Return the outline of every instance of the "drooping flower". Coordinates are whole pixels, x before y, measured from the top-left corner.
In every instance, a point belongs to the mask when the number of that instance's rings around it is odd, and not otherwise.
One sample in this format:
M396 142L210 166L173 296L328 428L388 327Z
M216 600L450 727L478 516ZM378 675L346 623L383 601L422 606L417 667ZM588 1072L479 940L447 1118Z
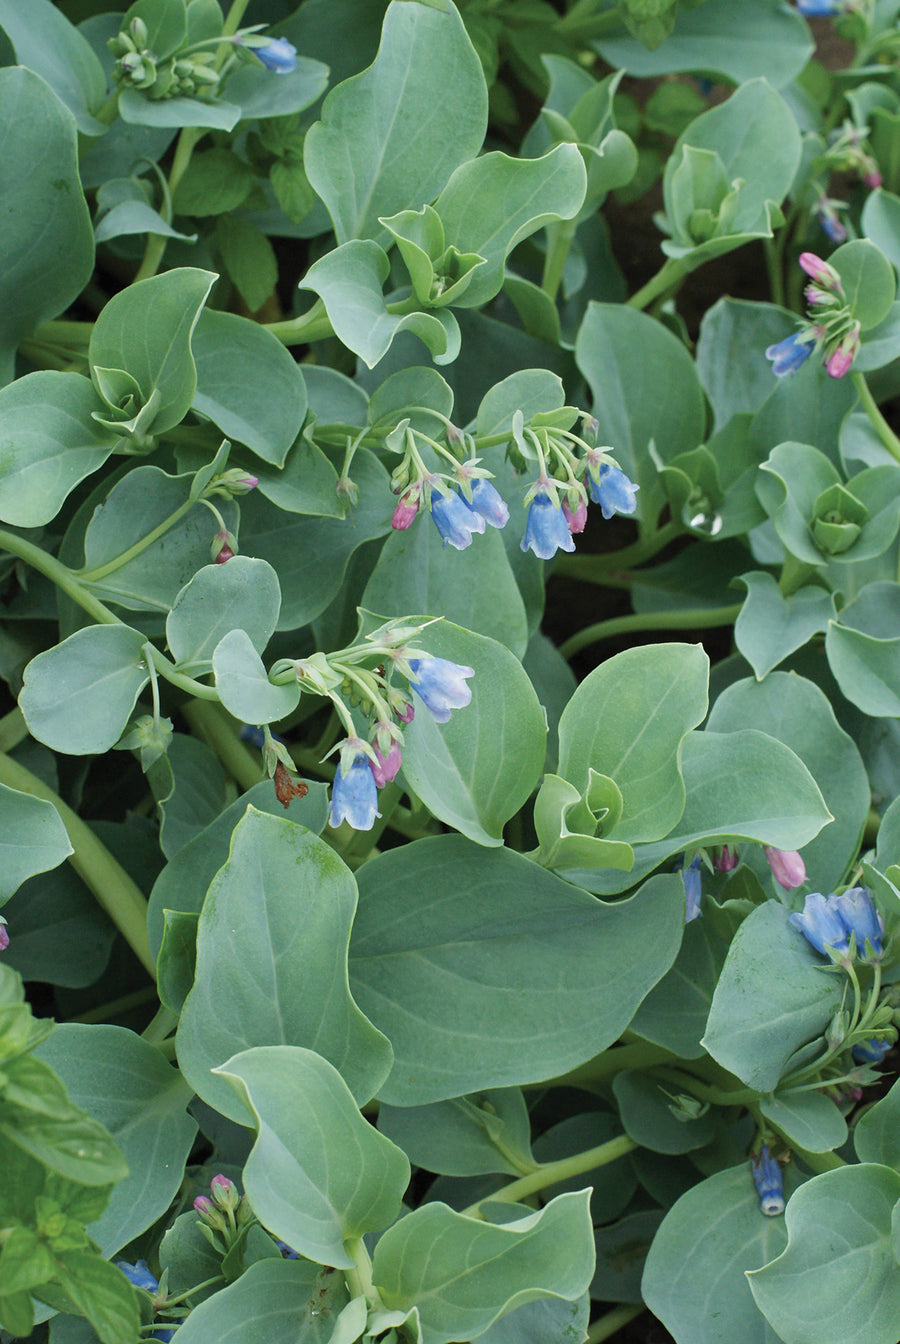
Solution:
M509 518L509 508L497 489L488 480L476 476L471 483L472 497L471 508L478 514L490 525L499 529L505 526Z
M724 844L718 852L714 860L714 865L718 872L729 872L737 867L740 861L740 855L737 849Z
M812 893L806 896L803 912L789 915L789 923L806 937L807 941L820 953L827 955L826 949L830 948L839 954L845 955L849 950L849 932L838 909L833 903L835 899L832 895L828 900L820 893Z
M607 462L600 463L597 480L589 471L587 477L588 488L592 501L600 504L603 517L607 520L617 513L625 515L633 514L637 508L635 496L639 487L631 481L621 469Z
M287 1243L280 1240L276 1240L276 1244L281 1254L283 1259L300 1259L300 1254Z
M436 491L432 494L431 507L432 517L445 546L449 544L459 551L470 546L473 533L484 533L486 526L485 518L474 510L460 495L454 492L444 495Z
M395 530L405 530L409 528L416 517L419 509L421 490L417 483L402 494L393 512L391 524Z
M121 1270L133 1285L152 1293L157 1291L159 1287L158 1281L149 1269L146 1260L140 1259L134 1264L121 1260L115 1262L117 1267Z
M215 1206L209 1197L200 1195L193 1200L193 1207L196 1212L202 1216L214 1216L216 1212Z
M271 39L265 46L256 46L252 48L253 52L268 70L276 74L286 74L294 71L297 66L297 50L286 38L280 37Z
M851 1049L851 1055L855 1063L866 1065L878 1065L882 1062L892 1046L891 1041L873 1038L867 1041L857 1044Z
M681 860L682 877L684 885L686 898L685 923L691 922L701 915L701 896L702 892L701 859L697 853L686 867Z
M336 771L333 785L329 823L334 828L345 820L354 830L368 830L372 828L375 818L381 815L377 809L377 788L369 757L360 750L354 757L345 774L339 763Z
M841 340L836 348L829 357L826 364L826 372L833 378L843 377L849 370L860 349L860 325L857 321Z
M520 544L522 551L532 550L539 558L546 560L551 559L559 549L571 552L575 550L568 524L561 508L544 489L539 489L532 499L529 508L524 535Z
M780 1165L770 1152L768 1145L764 1144L751 1160L751 1169L753 1180L759 1195L761 1212L767 1216L775 1216L783 1213L785 1205L783 1190L783 1177Z
M839 217L838 208L846 208L843 202L834 200L823 195L819 200L814 208L814 213L824 233L833 243L840 244L848 238L847 229Z
M790 891L802 885L807 880L807 874L804 862L800 854L796 851L783 851L770 846L764 846L764 852L775 879L785 890Z
M866 887L853 887L840 894L831 896L828 903L834 907L843 923L848 935L855 934L859 954L866 960L879 960L883 952L882 939L884 932L883 921ZM864 955L867 942L872 950L872 956Z
M443 724L449 721L452 710L467 706L471 702L472 690L466 683L467 678L474 676L474 669L439 657L431 657L422 659L410 659L408 664L412 673L411 687L419 696L436 721Z
M401 744L395 740L391 744L386 756L380 749L377 743L373 743L373 749L378 760L377 764L371 762L371 770L377 787L383 787L394 780L402 765L402 751Z
M0 915L0 952L4 951L9 945L10 940L5 919Z
M842 13L844 8L844 0L796 0L797 8L801 14L809 17L830 16Z
M571 534L579 534L585 529L587 518L587 502L583 497L579 502L577 507L574 511L570 508L567 498L562 501L562 510Z
M766 348L765 355L772 363L772 373L778 377L794 372L803 365L813 352L815 342L809 332L797 332Z

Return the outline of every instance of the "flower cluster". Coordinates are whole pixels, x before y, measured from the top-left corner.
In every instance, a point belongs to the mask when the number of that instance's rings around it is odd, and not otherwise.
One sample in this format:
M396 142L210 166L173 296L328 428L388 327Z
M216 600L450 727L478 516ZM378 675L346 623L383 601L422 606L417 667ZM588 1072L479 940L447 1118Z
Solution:
M276 685L296 680L303 690L329 698L347 735L326 754L340 753L333 785L329 822L334 827L346 821L354 830L370 830L378 816L378 790L395 780L403 761L404 726L414 720L413 692L438 723L447 723L453 710L468 706L473 694L466 681L474 675L474 669L431 654L416 643L430 621L400 618L388 622L367 634L362 642L326 655L319 652L306 659L282 659L271 668L270 679ZM291 784L292 760L285 744L266 727L262 728L262 748L266 772L275 778L278 797L288 806L292 794L302 796L306 786ZM360 736L352 710L368 719L367 737ZM393 684L396 676L403 684Z
M839 894L831 894L826 898L818 892L806 896L803 912L789 915L789 923L806 937L807 941L821 954L831 956L834 961L849 962L862 951L862 960L871 963L879 962L883 955L884 923L868 891L865 887L853 887Z
M220 84L234 63L235 55L223 65L218 56L223 41L231 43L236 53L246 49L269 71L279 75L292 72L297 66L297 51L285 38L272 38L256 34L259 24L228 37L217 36L183 46L173 54L162 58L149 46L150 37L146 23L139 17L134 17L107 44L115 59L114 77L120 87L139 90L155 101L179 97L209 99L218 93Z
M848 372L860 348L860 323L853 318L837 270L814 254L806 252L799 257L800 265L812 282L805 288L805 298L813 316L803 323L799 331L766 349L765 354L772 363L774 375L779 376L796 371L817 350L824 350L825 367L830 377L842 377Z
M193 1207L199 1216L201 1229L213 1248L221 1254L227 1254L245 1227L256 1219L246 1198L242 1196L233 1182L222 1174L217 1174L210 1181L211 1196L200 1195L193 1200Z
M550 560L558 550L574 551L573 535L585 530L588 501L599 503L604 518L635 513L637 487L615 463L608 448L597 449L569 430L579 413L570 407L549 415L559 424L534 423L548 417L538 417L528 426L514 420L509 455L518 470L523 470L528 460L538 463L538 474L526 492L523 501L528 510L521 549ZM475 440L447 422L446 446L404 425L400 427L404 448L402 460L392 475L392 488L399 497L391 522L396 530L409 529L422 507L429 511L444 544L461 551L469 546L475 533L483 533L487 527L504 528L509 518L509 508L475 455ZM433 472L424 464L419 448L422 440L452 467L452 472ZM596 434L597 422L586 416L586 422ZM463 461L456 454L457 449L468 453Z

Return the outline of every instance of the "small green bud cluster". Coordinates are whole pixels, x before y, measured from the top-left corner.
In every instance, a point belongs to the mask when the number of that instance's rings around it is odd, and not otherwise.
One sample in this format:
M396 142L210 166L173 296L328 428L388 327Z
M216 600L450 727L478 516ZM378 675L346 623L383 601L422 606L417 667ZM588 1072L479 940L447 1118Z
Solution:
M145 22L136 16L108 44L110 50L117 59L114 76L120 87L129 87L141 90L153 101L176 97L202 98L211 96L217 89L221 74L215 67L215 55L213 51L200 50L177 52L162 62L148 46L149 35Z

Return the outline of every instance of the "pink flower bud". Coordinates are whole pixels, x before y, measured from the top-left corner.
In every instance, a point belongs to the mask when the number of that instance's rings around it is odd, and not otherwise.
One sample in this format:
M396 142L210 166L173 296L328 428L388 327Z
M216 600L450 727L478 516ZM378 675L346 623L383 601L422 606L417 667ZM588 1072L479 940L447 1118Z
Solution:
M202 1216L215 1215L215 1207L211 1199L205 1196L197 1196L193 1202L193 1206L196 1212Z
M9 945L10 940L5 922L0 916L0 951L4 951Z
M216 534L211 544L210 551L214 563L223 564L234 557L236 553L237 542L233 534L222 528Z
M583 497L574 511L569 507L568 501L564 499L562 505L562 511L571 534L583 533L587 519L587 502Z
M804 862L800 854L795 851L782 851L773 847L765 846L764 852L775 879L785 890L792 890L800 886L806 881L807 875Z
M815 254L810 252L803 252L799 258L799 263L804 272L812 279L827 289L836 291L841 288L840 277L833 267Z
M228 545L224 544L216 556L214 563L217 564L223 564L234 557L234 553Z
M392 518L392 527L396 530L405 530L409 528L417 515L419 509L420 497L418 489L414 489L406 492L400 499L394 510Z
M403 710L397 710L397 716L400 721L407 724L413 721L415 714L415 708L412 702L407 702Z
M740 859L739 851L735 848L731 848L725 844L719 851L714 860L714 865L717 870L721 872L729 872L738 866Z
M237 1188L231 1180L220 1174L218 1174L211 1179L211 1189L214 1202L221 1208L235 1208L240 1201L240 1197Z
M378 787L382 787L394 780L401 767L402 761L402 750L399 742L393 741L387 754L383 754L376 743L373 748L377 759L377 764L370 762L373 776Z
M841 340L826 362L826 370L830 377L837 378L844 376L849 370L860 348L859 333L859 324L857 323Z

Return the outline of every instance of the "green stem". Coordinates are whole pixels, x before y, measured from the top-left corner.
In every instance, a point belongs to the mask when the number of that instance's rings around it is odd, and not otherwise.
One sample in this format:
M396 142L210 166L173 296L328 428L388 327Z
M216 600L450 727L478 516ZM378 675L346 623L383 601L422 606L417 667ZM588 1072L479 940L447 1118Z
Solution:
M658 1064L675 1063L677 1057L663 1047L647 1042L637 1043L612 1047L575 1069L561 1076L533 1085L542 1089L562 1086L577 1087L604 1084L623 1071L648 1068Z
M630 1305L623 1304L606 1313L596 1321L589 1329L586 1340L586 1344L600 1344L614 1335L623 1327L646 1310L643 1304Z
M890 427L881 412L870 390L864 374L858 371L851 371L851 377L860 398L861 404L878 435L882 443L897 461L900 462L900 440Z
M15 534L0 528L0 550L15 554L48 578L100 624L125 624L87 589L69 568L45 551ZM198 698L219 701L215 689L178 672L168 658L158 650L152 648L152 662L158 673L173 685Z
M637 1147L637 1143L625 1133L595 1147L568 1157L544 1164L536 1171L522 1177L484 1198L494 1201L517 1202L547 1187L594 1170L617 1160ZM477 1212L482 1200L463 1211L471 1216Z
M785 298L781 254L774 239L764 239L764 250L770 287L771 299L773 303L784 306Z
M42 781L7 755L0 753L0 782L19 791L52 803L61 818L74 851L69 857L69 862L95 896L98 902L124 936L151 977L155 979L155 963L151 954L147 934L147 902L137 885L86 824Z
M328 338L334 335L334 331L325 309L324 303L319 298L306 313L294 318L264 325L266 329L284 344L288 346L307 343Z
M157 999L155 988L149 986L140 990L112 1001L102 1004L69 1020L80 1024L106 1023L134 1008L141 1007Z
M564 268L576 230L576 220L568 220L552 225L548 229L548 244L542 280L542 288L549 298L555 299L563 276Z
M564 554L557 557L554 574L600 584L606 584L606 573L611 570L617 573L637 566L656 555L674 540L686 533L682 523L673 520L648 536L640 538L632 544L616 551L591 555Z
M800 1148L796 1144L792 1144L794 1155L814 1172L820 1174L827 1171L839 1169L848 1164L834 1152L814 1153Z
M659 297L664 296L683 279L687 272L683 261L669 257L659 271L646 284L627 300L627 306L642 310Z
M75 571L75 576L83 583L95 583L113 573L138 556L175 525L198 502L190 498L156 527L128 549L104 564L91 569Z
M223 37L230 37L236 32L240 25L249 3L249 0L234 0L223 25L222 34Z
M362 1237L345 1240L345 1249L355 1262L355 1267L344 1271L352 1296L364 1296L370 1306L377 1307L381 1305L381 1299L372 1277L372 1261Z
M595 0L587 0L586 4L578 3L561 19L555 25L557 32L562 33L569 42L576 45L586 42L605 33L622 27L623 23L619 9L604 10L600 13L590 13L595 7Z
M94 327L92 322L57 319L41 324L33 333L33 340L80 351L87 351Z
M590 644L618 635L653 630L713 628L733 623L740 612L742 603L728 606L702 609L689 609L672 612L653 612L632 614L608 619L585 628L560 645L559 652L567 659Z
M15 707L0 720L0 752L10 752L28 737L28 730L19 707Z
M220 704L196 700L183 705L182 712L191 728L211 749L242 791L247 791L264 778L259 756L253 752L238 737L236 722Z
M177 1025L179 1016L161 1004L156 1014L141 1034L143 1039L151 1044L160 1045L164 1043L166 1039Z
M168 180L169 197L174 199L178 184L187 170L196 144L207 133L204 128L185 127L180 132ZM168 239L161 235L149 234L142 263L134 278L134 284L155 275L162 260Z

